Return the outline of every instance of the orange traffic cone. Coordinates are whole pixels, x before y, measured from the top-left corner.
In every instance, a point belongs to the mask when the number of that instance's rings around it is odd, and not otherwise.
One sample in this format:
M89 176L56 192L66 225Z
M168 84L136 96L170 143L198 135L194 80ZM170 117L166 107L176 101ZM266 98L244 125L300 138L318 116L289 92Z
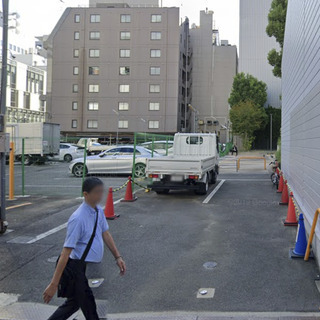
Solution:
M280 173L279 168L277 166L276 171L277 175L281 174Z
M114 210L113 196L113 192L112 188L109 188L109 191L108 196L106 201L106 205L104 211L105 216L107 220L113 220L119 217L121 215L115 215Z
M122 202L133 202L137 200L137 198L133 195L132 190L132 183L131 176L128 177L128 182L126 190L126 192L125 196L123 200L120 201Z
M282 193L284 185L283 181L284 182L283 176L284 175L280 174L280 179L278 188L277 193Z
M293 194L291 191L290 195L289 204L288 208L287 217L285 221L284 220L284 225L287 226L297 226L298 224L298 222L296 216L295 208L293 200Z
M279 204L282 205L288 205L289 200L288 193L287 180L284 181L284 182L282 194L281 201Z

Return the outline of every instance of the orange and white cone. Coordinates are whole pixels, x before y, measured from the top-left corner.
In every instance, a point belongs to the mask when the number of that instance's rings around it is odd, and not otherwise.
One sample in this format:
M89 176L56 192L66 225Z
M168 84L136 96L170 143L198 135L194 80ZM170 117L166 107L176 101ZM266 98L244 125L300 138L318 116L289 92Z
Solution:
M113 220L119 217L121 215L115 215L114 210L113 196L113 192L112 188L109 188L108 196L106 201L106 205L104 211L105 216L107 220Z

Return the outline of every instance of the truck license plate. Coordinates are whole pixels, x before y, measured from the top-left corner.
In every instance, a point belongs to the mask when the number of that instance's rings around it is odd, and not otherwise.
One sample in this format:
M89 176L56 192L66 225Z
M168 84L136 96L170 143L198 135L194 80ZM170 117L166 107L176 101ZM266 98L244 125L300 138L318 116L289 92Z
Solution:
M171 181L174 182L179 182L183 181L183 176L171 176Z

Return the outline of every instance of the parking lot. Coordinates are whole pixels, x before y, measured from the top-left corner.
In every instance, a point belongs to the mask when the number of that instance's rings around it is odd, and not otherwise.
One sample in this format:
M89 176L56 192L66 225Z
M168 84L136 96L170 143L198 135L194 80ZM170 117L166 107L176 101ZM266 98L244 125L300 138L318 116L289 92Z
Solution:
M206 196L198 196L191 192L172 192L168 195L138 192L138 201L131 203L116 203L115 209L121 216L110 224L111 231L128 265L128 274L121 279L112 258L108 252L99 266L89 266L89 278L103 278L104 282L94 290L99 303L105 307L108 313L181 311L266 312L315 312L319 310L319 294L314 281L319 274L315 261L293 260L289 258L289 249L294 246L296 231L295 227L284 227L281 220L285 217L287 208L278 205L280 196L275 191L266 172L260 169L236 173L234 168L223 170L218 180ZM41 167L28 167L28 179L35 177L33 182L26 182L30 194L40 186L47 197L34 196L27 199L18 199L19 204L27 201L32 204L20 208L8 210L9 232L0 238L1 245L0 286L4 292L20 295L19 302L41 303L41 295L53 272L55 258L59 253L65 237L65 227L61 227L79 204L80 179L69 177L66 164L60 163ZM125 181L126 177L102 177L108 186L119 186ZM203 299L196 297L200 288L204 288L214 295ZM45 234L31 245L23 243L23 239L34 239ZM52 305L61 304L61 299L54 298ZM0 307L0 316L6 310Z

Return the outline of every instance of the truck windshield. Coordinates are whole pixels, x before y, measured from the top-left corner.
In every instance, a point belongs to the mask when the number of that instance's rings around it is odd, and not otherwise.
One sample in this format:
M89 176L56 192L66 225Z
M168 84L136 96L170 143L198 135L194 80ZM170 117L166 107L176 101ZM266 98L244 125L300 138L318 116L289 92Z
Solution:
M186 140L187 144L194 145L202 144L203 143L203 139L202 137L194 136L188 136Z

